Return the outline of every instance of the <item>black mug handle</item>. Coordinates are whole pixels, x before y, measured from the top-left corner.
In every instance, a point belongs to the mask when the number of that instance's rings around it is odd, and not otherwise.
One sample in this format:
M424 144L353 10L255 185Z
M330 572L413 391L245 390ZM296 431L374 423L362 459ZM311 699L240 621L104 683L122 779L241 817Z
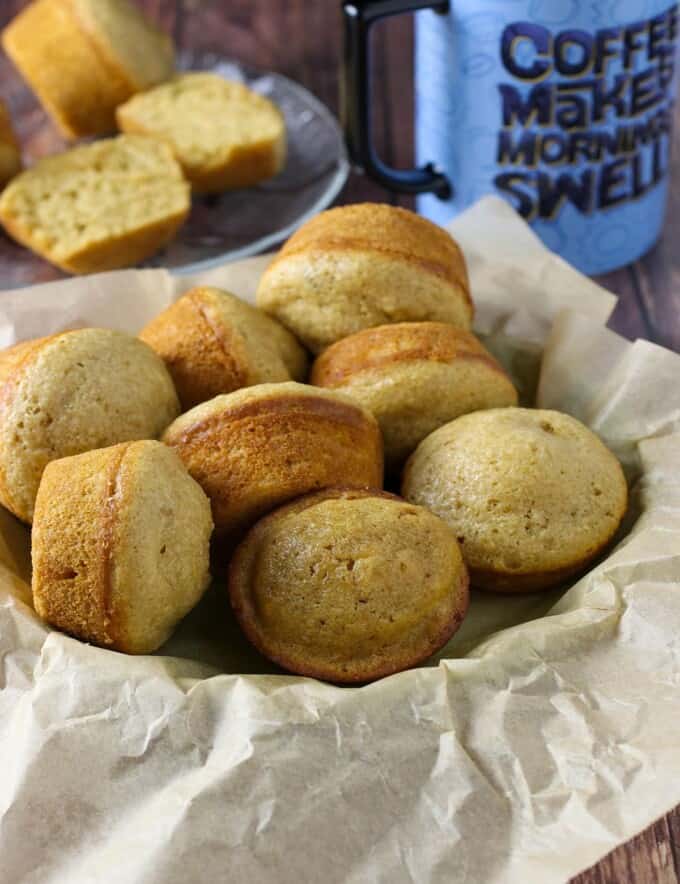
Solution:
M372 25L380 19L403 13L431 9L442 14L449 11L449 0L350 0L343 0L344 44L343 67L341 81L341 115L350 158L380 184L398 192L412 194L431 192L443 200L453 196L453 187L448 178L431 163L411 170L396 170L385 165L378 157L373 146L371 127L369 74L370 70L369 33Z

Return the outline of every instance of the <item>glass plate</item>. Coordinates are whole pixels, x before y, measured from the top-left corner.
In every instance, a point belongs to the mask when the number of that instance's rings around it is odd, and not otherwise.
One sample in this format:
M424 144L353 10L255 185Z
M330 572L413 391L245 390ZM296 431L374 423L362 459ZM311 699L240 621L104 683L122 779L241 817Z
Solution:
M185 51L179 55L179 68L186 70L206 70L243 83L274 101L284 114L287 128L288 148L286 165L279 175L253 188L194 198L190 215L173 242L142 265L159 266L180 274L204 270L221 263L261 252L281 242L306 220L329 205L341 190L348 176L349 165L339 124L327 108L302 86L279 74L256 71L215 53ZM14 69L4 58L0 66L4 98L8 103L28 162L67 147ZM0 288L26 285L63 277L63 273L29 251L19 246L3 234L0 238Z

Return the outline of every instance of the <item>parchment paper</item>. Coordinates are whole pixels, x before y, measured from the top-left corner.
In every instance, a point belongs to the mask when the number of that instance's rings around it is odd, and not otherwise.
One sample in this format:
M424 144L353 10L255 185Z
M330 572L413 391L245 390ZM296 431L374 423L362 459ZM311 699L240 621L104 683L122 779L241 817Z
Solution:
M451 225L469 259L479 330L512 371L528 398L538 386L538 404L571 412L594 428L622 459L634 488L631 511L616 550L571 589L521 597L477 595L464 628L433 664L357 689L337 688L308 679L278 675L251 650L232 625L222 586L216 586L159 655L133 658L88 646L44 628L28 606L28 533L4 512L0 519L0 882L192 884L196 882L391 882L564 882L680 801L680 356L646 342L628 343L603 327L615 300L548 252L504 203L488 198ZM125 271L0 295L0 344L89 323L134 330L195 281L155 271ZM266 257L211 271L209 280L250 298Z

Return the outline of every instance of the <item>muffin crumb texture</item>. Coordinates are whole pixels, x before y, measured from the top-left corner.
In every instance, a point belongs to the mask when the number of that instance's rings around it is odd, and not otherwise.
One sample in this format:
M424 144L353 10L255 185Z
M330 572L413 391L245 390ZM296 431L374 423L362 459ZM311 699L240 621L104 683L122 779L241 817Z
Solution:
M117 109L117 118L120 129L125 132L151 135L165 141L170 147L195 191L205 193L252 186L278 173L284 165L286 153L286 134L283 115L270 100L239 83L229 81L218 75L205 72L182 73L149 91L136 95Z
M0 196L0 221L11 236L62 269L75 274L100 272L138 263L170 241L188 214L190 206L189 188L167 145L150 138L126 135L102 140L45 158L13 179Z

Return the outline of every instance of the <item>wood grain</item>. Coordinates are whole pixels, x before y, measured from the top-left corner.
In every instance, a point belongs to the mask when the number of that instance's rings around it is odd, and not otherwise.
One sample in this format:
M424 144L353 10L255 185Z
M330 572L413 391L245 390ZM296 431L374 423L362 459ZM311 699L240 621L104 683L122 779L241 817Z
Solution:
M219 0L144 0L145 7L172 33L179 46L217 50L254 66L277 70L303 83L336 112L338 107L337 75L340 51L340 0L230 0L228 6ZM620 298L610 326L629 338L644 337L680 351L680 252L677 245L680 232L680 160L676 149L668 219L664 238L650 254L633 266L598 279ZM377 26L373 48L374 62L373 92L378 153L390 164L406 167L412 163L413 103L412 76L412 29L408 16ZM676 809L625 845L618 848L591 869L573 879L576 884L680 884L680 809ZM411 205L408 199L391 194L359 174L352 175L341 197L341 201L386 200L396 204ZM23 0L4 0L0 5L0 26L25 4ZM0 76L7 61L0 59Z
M678 841L680 818L677 812L661 819L628 843L609 854L595 866L572 879L572 884L676 884L680 870L680 842Z

